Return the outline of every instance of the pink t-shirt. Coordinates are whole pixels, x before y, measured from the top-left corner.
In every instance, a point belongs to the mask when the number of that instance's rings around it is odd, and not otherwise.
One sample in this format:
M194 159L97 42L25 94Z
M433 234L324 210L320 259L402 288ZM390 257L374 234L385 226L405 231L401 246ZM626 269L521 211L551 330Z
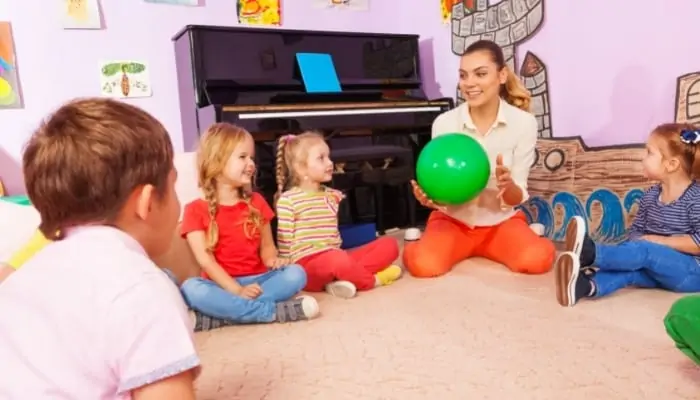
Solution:
M192 323L178 289L148 257L138 242L125 233L114 228L101 226L74 229L64 240L49 244L0 286L0 399L15 399L70 398L75 399L131 399L131 390L191 369L199 369L200 362L193 342Z

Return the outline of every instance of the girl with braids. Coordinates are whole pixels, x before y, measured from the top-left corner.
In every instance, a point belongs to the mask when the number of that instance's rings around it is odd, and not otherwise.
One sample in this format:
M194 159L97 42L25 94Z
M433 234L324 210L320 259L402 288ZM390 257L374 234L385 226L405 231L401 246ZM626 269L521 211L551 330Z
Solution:
M647 154L642 161L643 170L647 178L658 183L650 187L640 199L638 211L629 231L629 240L613 245L594 243L587 233L585 220L577 215L568 222L566 234L566 251L559 256L555 266L557 300L563 306L574 306L580 299L606 297L625 287L658 288L681 293L700 292L700 185L695 181L700 175L700 156L697 151L700 141L700 130L690 124L660 124L650 135L646 145ZM671 317L666 319L668 331L675 340L682 340L678 334L690 332L685 325L698 316L693 314L698 310L681 305L674 308ZM582 269L590 270L594 266L594 273L582 273ZM692 331L699 327L694 325Z
M181 286L181 292L191 308L211 317L236 323L262 323L295 321L313 318L319 314L317 301L308 295L294 298L306 284L306 272L299 266L290 264L288 259L280 257L274 243L270 222L275 214L261 195L252 191L254 172L254 140L247 131L226 123L212 125L203 136L198 155L198 183L205 198L196 200L185 206L181 230L202 270L202 276L186 279Z
M309 279L304 290L316 292L325 290L332 295L343 298L353 298L358 290L368 290L375 287L388 285L400 278L402 271L400 267L391 264L398 258L398 242L393 238L385 236L361 247L348 251L340 250L341 241L337 216L339 204L344 197L342 193L322 185L332 179L333 169L329 148L320 133L308 132L297 136L291 135L282 137L278 144L276 161L278 232L278 242L280 254L303 266Z
M436 277L447 273L459 262L471 257L483 257L502 264L512 271L520 273L541 274L550 270L555 256L555 248L552 242L537 235L528 225L525 215L514 208L528 200L527 185L530 168L535 160L535 149L538 133L536 117L529 112L530 95L518 78L505 63L503 52L493 41L481 40L469 45L460 61L459 89L466 103L437 117L432 126L432 138L456 131L474 138L481 143L490 159L492 171L487 187L476 200L456 206L442 206L432 202L414 181L414 195L424 206L434 209L429 218L423 236L416 228L406 231L406 243L403 254L404 264L410 273L418 277Z

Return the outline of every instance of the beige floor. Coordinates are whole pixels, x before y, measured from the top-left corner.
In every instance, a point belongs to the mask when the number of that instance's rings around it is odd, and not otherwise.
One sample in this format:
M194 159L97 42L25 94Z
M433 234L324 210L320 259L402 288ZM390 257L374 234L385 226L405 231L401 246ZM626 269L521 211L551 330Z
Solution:
M446 277L431 280L403 279L392 286L365 293L352 300L343 300L317 295L323 315L315 321L283 325L233 327L198 335L197 339L205 368L198 384L200 399L332 400L355 399L512 399L517 400L636 399L700 399L700 370L675 349L665 334L661 318L677 295L656 291L638 290L624 291L604 301L582 303L571 309L560 307L554 299L552 275L532 277L512 274L497 265L480 260L464 262Z

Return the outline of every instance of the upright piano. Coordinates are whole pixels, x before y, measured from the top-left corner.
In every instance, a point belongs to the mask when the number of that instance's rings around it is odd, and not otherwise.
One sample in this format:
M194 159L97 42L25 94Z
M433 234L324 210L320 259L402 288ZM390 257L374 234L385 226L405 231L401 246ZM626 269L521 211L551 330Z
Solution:
M274 182L274 140L281 135L313 129L328 135L335 161L342 160L341 153L352 153L357 158L383 157L382 148L410 148L411 160L415 163L415 155L429 138L433 121L441 113L453 107L453 99L428 99L424 91L420 72L419 35L310 31L189 25L178 32L174 37L184 147L186 151L195 150L201 133L213 122L229 122L243 127L253 134L256 141L258 170L257 187L269 199L277 188ZM331 55L341 86L341 93L307 93L297 63L297 53L322 53ZM345 172L334 178L333 185L350 188L356 201L349 201L351 207L367 207L365 211L353 209L346 215L374 215L378 221L380 213L400 215L408 194L387 195L386 201L379 201L375 190L366 191L356 183L358 174ZM360 172L363 182L367 173ZM387 207L374 206L380 202Z
M174 37L184 148L189 151L195 148L201 132L212 123L224 121L245 127L258 141L269 141L280 135L313 129L336 135L366 133L374 135L397 134L429 134L431 125L436 116L454 106L451 99L428 99L424 91L420 72L419 35L311 31L190 25L180 30ZM331 54L342 89L341 93L306 93L296 61L296 53L322 53Z

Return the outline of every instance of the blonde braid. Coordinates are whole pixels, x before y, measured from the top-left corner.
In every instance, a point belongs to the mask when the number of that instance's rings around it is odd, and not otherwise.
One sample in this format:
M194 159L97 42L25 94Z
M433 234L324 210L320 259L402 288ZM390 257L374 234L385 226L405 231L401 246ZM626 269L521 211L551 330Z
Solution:
M207 249L210 253L214 251L218 242L219 234L218 225L216 221L216 216L218 208L218 201L216 191L216 183L213 181L208 181L201 187L208 205L208 213L210 219L206 237Z
M277 145L276 162L276 177L277 191L275 195L274 202L276 204L285 189L289 172L287 166L286 153L287 143L295 137L287 135L280 138Z
M239 191L239 195L242 201L244 201L248 210L248 215L244 223L244 234L250 239L259 234L261 228L263 224L263 220L261 212L253 206L251 201L252 197L252 187L242 188Z

